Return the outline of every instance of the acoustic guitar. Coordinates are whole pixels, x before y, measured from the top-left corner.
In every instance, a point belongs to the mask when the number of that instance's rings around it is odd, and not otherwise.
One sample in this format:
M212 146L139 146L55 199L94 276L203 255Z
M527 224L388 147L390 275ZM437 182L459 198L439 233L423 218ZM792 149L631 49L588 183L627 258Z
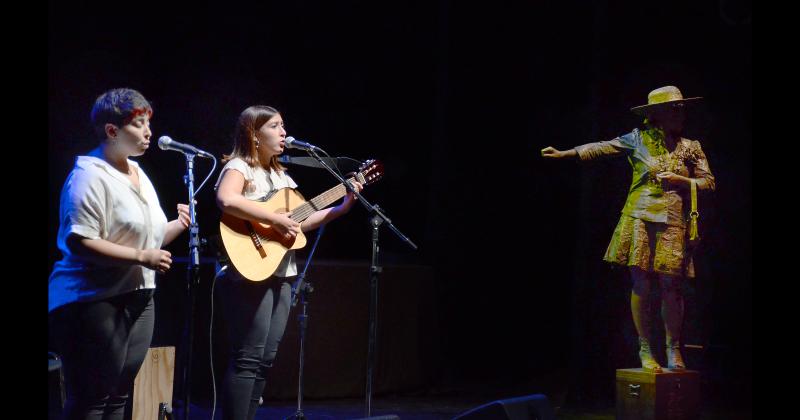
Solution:
M293 238L287 238L274 229L270 224L254 222L223 213L220 222L220 230L222 242L231 262L243 277L253 281L263 281L270 277L275 271L288 250L303 248L307 242L305 235L301 232ZM284 188L274 191L258 204L271 212L291 213L290 219L301 223L315 212L325 208L346 195L347 189L342 183L307 201L294 188ZM358 181L365 187L379 180L383 175L383 164L379 161L367 160L347 182Z

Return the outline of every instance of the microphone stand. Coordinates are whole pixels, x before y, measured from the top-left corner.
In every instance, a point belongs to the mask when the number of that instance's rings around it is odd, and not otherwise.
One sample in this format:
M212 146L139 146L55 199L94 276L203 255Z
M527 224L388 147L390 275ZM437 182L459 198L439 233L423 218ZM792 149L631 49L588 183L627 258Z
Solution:
M308 318L308 304L310 295L313 291L313 285L309 282L305 280L307 271L309 267L315 251L323 232L325 225L321 225L318 230L315 242L308 256L303 270L292 287L292 307L296 306L298 294L301 298L302 310L302 314L298 315L300 337L299 360L298 394L297 399L297 409L294 415L286 418L293 418L298 420L305 419L302 407L304 380L304 364L305 340Z
M189 420L191 377L191 360L194 332L194 316L196 301L196 290L199 283L199 270L200 266L199 249L199 229L196 219L194 193L194 177L193 170L195 154L185 153L187 169L184 181L188 188L190 221L189 232L189 260L187 272L187 291L189 302L187 309L183 335L184 345L183 358L184 364L182 372L183 400L183 420Z
M306 151L313 157L340 182L344 185L348 192L353 193L367 210L370 215L370 225L372 229L372 254L370 270L370 293L369 314L368 345L365 412L367 417L371 416L372 386L376 347L378 290L378 276L382 271L382 267L378 266L379 258L379 227L384 223L403 241L415 250L419 248L413 242L399 231L377 205L372 205L358 192L326 163L316 152L315 148L311 148Z

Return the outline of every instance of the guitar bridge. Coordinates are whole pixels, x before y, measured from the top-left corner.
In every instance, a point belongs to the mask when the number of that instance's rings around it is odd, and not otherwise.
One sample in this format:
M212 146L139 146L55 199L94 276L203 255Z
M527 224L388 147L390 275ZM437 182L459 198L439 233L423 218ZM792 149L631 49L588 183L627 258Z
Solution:
M249 234L253 243L258 250L262 257L266 257L266 253L262 244L260 237L253 227L252 223L248 221L246 223L247 229L248 227Z

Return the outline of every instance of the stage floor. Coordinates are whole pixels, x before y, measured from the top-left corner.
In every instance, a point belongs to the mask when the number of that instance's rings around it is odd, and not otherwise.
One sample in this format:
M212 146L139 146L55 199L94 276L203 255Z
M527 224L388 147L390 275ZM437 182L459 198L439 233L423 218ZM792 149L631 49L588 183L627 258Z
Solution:
M473 397L463 398L397 397L399 398L375 398L372 402L372 416L396 415L403 420L439 420L450 419L473 408L495 400L477 400ZM308 420L317 420L357 419L365 417L365 401L361 399L339 399L335 400L316 400L303 402L303 413ZM576 408L570 407L554 407L556 419L571 420L615 420L615 407ZM297 411L297 401L271 401L260 407L256 416L256 420L280 420L292 417ZM708 407L703 408L702 413L698 420L712 420L723 419L738 420L753 419L752 410L729 407ZM197 405L193 404L190 414L190 420L211 420L211 405L202 403ZM221 419L218 406L213 420Z

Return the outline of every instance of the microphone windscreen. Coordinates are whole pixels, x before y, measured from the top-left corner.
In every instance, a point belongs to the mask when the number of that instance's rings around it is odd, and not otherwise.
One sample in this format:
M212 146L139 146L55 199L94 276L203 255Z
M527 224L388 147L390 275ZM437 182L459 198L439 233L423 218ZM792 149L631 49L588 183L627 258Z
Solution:
M168 136L161 136L158 141L159 148L163 150L167 150L168 146L172 141L172 139Z

